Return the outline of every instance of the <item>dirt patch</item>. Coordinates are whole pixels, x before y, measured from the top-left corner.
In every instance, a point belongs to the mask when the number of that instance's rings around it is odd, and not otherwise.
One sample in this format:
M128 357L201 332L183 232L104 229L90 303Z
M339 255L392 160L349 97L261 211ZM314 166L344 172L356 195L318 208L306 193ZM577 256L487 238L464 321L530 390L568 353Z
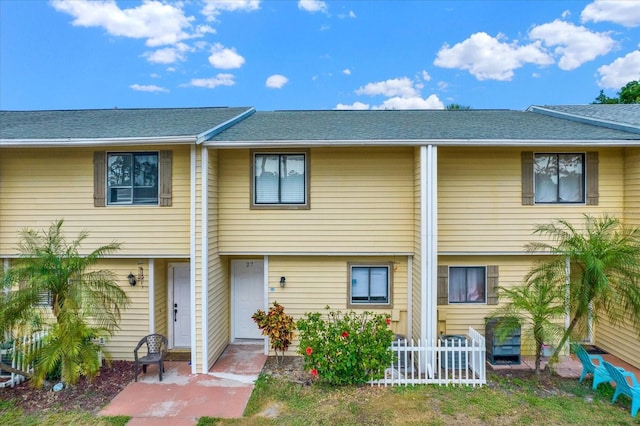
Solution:
M129 383L133 380L133 362L127 361L113 361L110 367L103 366L98 377L90 382L82 377L75 386L66 388L56 393L50 388L35 389L29 382L21 383L13 388L9 387L0 389L0 400L7 401L13 401L15 405L22 408L26 414L47 412L78 411L97 413L106 405Z

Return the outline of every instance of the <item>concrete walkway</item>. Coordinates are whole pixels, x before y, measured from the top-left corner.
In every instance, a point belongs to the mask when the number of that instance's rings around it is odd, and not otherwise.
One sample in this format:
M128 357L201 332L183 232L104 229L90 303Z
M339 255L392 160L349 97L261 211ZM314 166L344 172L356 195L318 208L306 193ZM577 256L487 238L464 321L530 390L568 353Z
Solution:
M140 374L138 381L129 384L98 414L102 416L126 415L132 417L127 426L158 425L174 425L178 426L195 425L198 418L205 416L216 418L238 418L242 416L254 387L254 383L266 362L267 356L263 354L264 344L233 344L228 346L208 374L191 374L191 366L186 362L166 362L162 382L159 381L157 367L149 366L146 374Z

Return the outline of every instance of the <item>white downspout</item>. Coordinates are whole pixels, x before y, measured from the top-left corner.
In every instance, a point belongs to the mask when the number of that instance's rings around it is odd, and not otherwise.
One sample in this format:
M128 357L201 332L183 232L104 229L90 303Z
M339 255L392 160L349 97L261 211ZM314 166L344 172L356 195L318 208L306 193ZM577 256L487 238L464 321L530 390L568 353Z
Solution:
M421 274L420 283L421 287L420 298L420 335L419 337L422 342L427 342L428 335L427 330L427 322L428 316L427 312L428 294L428 251L427 234L428 220L427 216L428 198L428 191L427 166L428 158L426 146L421 146L420 149L420 239L420 268Z
M191 145L190 150L190 242L190 297L191 313L190 324L191 346L191 374L196 374L197 366L197 362L196 325L196 284L196 233L197 203L196 197L197 195L197 154L195 145Z
M147 268L147 273L148 291L149 313L149 334L155 334L155 288L154 259L148 259Z
M208 204L209 200L208 195L208 181L209 167L208 148L204 147L202 149L201 173L202 185L202 229L201 242L202 264L201 276L202 306L201 318L202 330L202 355L203 359L202 368L202 373L207 375L209 366L208 355L209 344L208 301L208 266L209 262L208 241Z

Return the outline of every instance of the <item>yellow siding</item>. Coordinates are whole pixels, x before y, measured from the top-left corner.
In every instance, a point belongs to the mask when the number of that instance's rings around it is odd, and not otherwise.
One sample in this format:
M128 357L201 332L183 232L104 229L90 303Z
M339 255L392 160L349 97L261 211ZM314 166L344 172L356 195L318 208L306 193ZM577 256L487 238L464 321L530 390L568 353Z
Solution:
M484 335L485 331L484 319L501 306L499 305L475 304L450 304L450 305L437 305L439 321L437 333L467 335L469 326ZM476 266L499 265L499 286L508 288L522 284L524 277L531 267L534 257L530 256L502 256L498 257L482 256L439 256L439 265L457 266ZM523 342L522 353L526 355L532 355L534 351L530 334L525 328L523 332ZM560 324L565 319L559 318ZM504 300L500 300L501 305Z
M90 235L82 246L87 251L115 240L123 244L119 255L144 255L150 256L189 255L189 148L182 146L161 148L173 150L173 207L120 206L94 207L93 192L93 148L76 148L2 149L0 157L0 236L0 255L14 255L19 231L25 228L41 229L46 228L55 220L61 218L65 220L64 231L75 238L82 229L88 230ZM100 150L123 151L123 147L101 147ZM126 151L149 150L149 147L127 147Z
M109 351L113 359L124 360L133 360L133 350L141 338L149 334L149 287L147 282L142 285L130 286L126 277L131 271L135 274L138 268L138 263L136 259L109 259L100 262L98 268L112 271L115 275L121 288L125 291L130 299L130 303L129 308L122 311L121 314L120 329L116 331L115 335L107 342L106 350Z
M411 327L411 331L406 337L418 340L421 335L421 316L422 312L421 303L422 287L421 272L421 210L420 206L421 198L421 173L420 148L415 148L414 153L414 245L413 249L414 255L412 266L412 292L411 296L412 310Z
M207 320L208 324L208 353L207 366L211 366L223 352L229 341L230 331L230 291L228 267L228 262L221 259L219 255L218 224L218 152L214 150L209 150L208 195L208 245L208 292L207 296L208 306Z
M640 336L638 331L629 326L631 322L630 319L619 324L615 325L603 314L595 329L595 342L598 347L614 355L624 361L640 369Z
M547 223L560 218L571 220L579 224L583 222L582 214L600 215L604 213L620 213L623 209L623 150L619 148L599 149L599 206L577 205L544 205L522 206L521 201L521 163L520 154L523 149L509 148L440 148L439 150L438 173L438 198L439 252L453 253L458 252L522 252L524 244L532 240L532 230L537 225ZM554 151L577 151L563 149Z
M629 226L640 227L640 148L625 148L624 179L624 192L625 196L624 213L623 219Z
M413 248L413 150L409 148L369 148L310 149L310 198L311 208L307 210L250 210L250 150L221 150L219 161L221 179L219 204L220 230L220 248L222 252L373 252L410 252Z
M348 289L348 262L394 262L393 281L393 307L381 309L363 309L371 312L392 314L392 309L400 312L400 321L392 321L391 326L395 333L406 335L407 307L407 258L403 256L389 257L283 257L269 256L269 288L274 290L269 292L269 306L276 301L285 307L285 312L293 316L295 320L302 318L306 312L326 312L325 308L328 304L332 310L349 311L347 307ZM278 284L280 276L286 276L287 282L286 287L282 288ZM297 338L293 347L289 349L291 355L295 354L297 346ZM364 310L353 310L357 312Z
M168 302L167 298L168 294L168 278L167 274L168 268L167 260L161 259L154 262L154 302L155 332L168 337Z

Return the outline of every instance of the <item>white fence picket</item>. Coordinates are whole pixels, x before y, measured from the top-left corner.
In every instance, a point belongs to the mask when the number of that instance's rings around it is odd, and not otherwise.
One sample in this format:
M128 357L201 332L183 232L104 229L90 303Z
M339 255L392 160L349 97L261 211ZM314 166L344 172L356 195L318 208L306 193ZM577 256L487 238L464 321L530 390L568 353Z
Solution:
M486 351L484 337L470 326L469 334L462 339L440 339L428 342L403 339L394 340L391 349L395 354L394 361L385 372L384 377L378 380L370 381L371 385L388 386L426 384L483 386L486 382Z
M34 370L33 363L29 361L33 352L41 348L43 342L48 333L46 330L33 333L31 336L25 336L14 340L12 348L6 351L11 354L11 367L31 374ZM8 380L0 383L0 387L14 386L25 380L25 376L12 372Z

